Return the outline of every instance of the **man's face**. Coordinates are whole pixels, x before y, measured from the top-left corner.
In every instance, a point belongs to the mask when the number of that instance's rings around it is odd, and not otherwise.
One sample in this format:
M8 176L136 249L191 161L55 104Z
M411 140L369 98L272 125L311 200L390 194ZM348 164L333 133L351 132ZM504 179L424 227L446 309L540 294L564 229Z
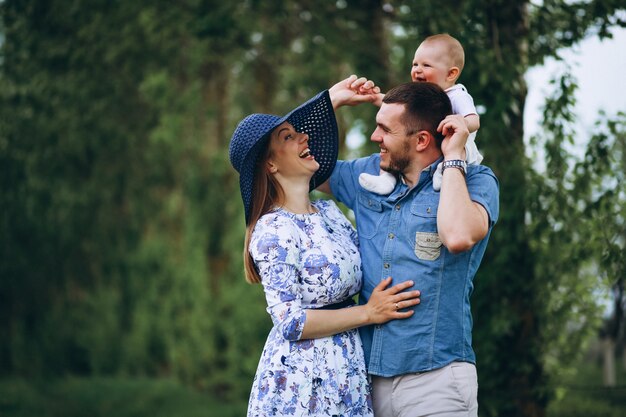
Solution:
M383 103L377 114L376 119L377 126L370 139L380 145L380 168L386 171L396 174L404 173L411 164L413 159L413 153L412 138L406 135L406 129L401 120L404 110L404 105L395 103L391 104Z

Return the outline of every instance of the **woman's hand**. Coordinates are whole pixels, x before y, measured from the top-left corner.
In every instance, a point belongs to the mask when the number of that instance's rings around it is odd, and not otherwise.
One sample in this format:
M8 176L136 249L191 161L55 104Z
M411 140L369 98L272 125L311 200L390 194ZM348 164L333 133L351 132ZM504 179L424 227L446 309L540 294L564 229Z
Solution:
M351 76L339 82L330 88L329 91L330 98L334 109L344 105L348 105L352 106L366 102L373 103L380 99L380 88L376 86L374 82L364 77L358 77L355 75L351 75Z
M414 310L401 311L420 303L420 291L404 291L415 284L409 281L387 288L391 282L391 276L381 281L372 293L367 304L335 310L311 309L306 309L306 318L302 332L301 339L309 339L330 336L350 329L373 324L381 324L393 319L403 319L413 316Z
M393 319L403 319L412 316L414 312L412 309L407 311L405 309L416 305L420 303L420 291L416 290L412 291L404 291L414 285L413 281L408 281L401 283L387 289L393 278L389 277L380 282L374 289L367 304L365 306L367 310L368 322L375 324L381 324Z

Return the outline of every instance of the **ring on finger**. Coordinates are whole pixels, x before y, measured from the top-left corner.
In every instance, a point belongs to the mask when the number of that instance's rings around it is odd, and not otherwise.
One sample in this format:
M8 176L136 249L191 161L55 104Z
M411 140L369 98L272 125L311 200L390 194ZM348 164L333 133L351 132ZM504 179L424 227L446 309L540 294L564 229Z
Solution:
M399 304L396 302L395 305L396 310L399 310L400 308Z

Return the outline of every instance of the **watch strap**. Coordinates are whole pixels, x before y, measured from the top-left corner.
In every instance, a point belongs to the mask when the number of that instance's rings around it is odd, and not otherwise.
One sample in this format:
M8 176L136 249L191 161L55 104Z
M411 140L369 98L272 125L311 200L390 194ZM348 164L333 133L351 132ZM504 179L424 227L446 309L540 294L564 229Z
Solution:
M454 159L450 160L444 160L442 166L442 172L446 170L444 169L450 168L454 168L459 169L465 176L467 169L467 162L464 160L457 159Z

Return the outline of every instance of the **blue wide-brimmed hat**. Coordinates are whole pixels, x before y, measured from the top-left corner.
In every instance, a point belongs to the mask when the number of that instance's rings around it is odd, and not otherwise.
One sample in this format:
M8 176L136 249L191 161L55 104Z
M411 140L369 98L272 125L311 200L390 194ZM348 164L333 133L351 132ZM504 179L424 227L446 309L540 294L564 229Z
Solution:
M253 192L253 182L256 163L262 150L267 146L268 139L272 131L284 122L289 122L298 132L308 134L309 138L308 144L311 152L320 166L310 181L310 190L315 189L327 180L334 168L338 155L338 130L333 107L327 89L282 117L268 114L253 114L246 117L239 123L232 136L229 149L230 162L240 175L240 189L244 206L246 223L248 225Z

